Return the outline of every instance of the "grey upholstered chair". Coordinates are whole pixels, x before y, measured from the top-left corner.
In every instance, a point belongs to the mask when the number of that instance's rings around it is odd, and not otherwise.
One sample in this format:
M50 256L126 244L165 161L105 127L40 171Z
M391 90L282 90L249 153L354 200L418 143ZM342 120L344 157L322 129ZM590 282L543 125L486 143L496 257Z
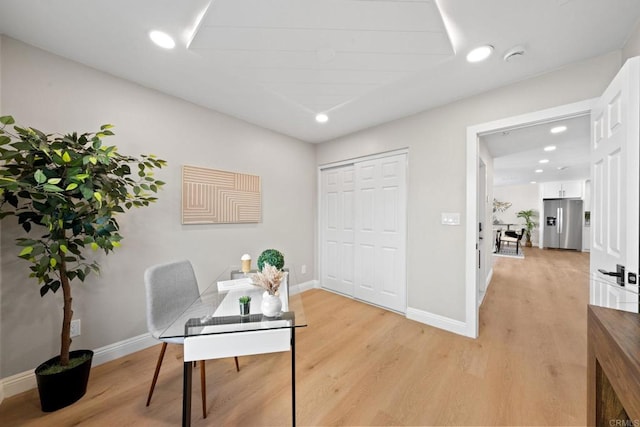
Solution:
M184 260L153 266L147 269L144 275L147 305L147 326L151 335L162 342L162 346L149 392L146 405L149 406L168 343L177 344L184 344L184 338L160 338L160 334L190 305L199 298L199 290L196 277L191 264L188 260ZM206 418L206 390L205 367L204 361L200 361L203 414L203 418ZM238 358L235 358L236 369L239 371Z

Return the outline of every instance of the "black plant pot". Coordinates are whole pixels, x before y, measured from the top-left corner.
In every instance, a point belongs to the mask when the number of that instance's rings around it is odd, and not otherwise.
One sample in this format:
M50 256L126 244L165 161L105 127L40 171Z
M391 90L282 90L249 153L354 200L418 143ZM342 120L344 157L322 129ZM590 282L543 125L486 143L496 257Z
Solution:
M42 411L47 412L52 412L67 406L79 400L86 392L92 361L93 351L89 350L77 350L70 352L70 359L84 355L89 355L88 359L82 363L72 368L59 373L45 375L41 374L43 370L59 361L59 356L52 358L38 366L35 371L38 387Z

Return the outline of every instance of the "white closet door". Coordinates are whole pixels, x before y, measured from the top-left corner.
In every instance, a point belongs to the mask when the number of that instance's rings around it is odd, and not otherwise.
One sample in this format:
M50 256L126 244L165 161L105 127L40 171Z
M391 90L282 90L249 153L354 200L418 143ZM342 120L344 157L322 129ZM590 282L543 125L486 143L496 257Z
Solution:
M321 280L322 286L331 290L353 296L354 258L354 169L353 164L341 167L322 170L321 175L321 237L322 241Z
M359 299L397 311L406 312L406 269L405 265L406 239L406 155L402 154L388 157L359 162L355 164L355 278L354 296Z

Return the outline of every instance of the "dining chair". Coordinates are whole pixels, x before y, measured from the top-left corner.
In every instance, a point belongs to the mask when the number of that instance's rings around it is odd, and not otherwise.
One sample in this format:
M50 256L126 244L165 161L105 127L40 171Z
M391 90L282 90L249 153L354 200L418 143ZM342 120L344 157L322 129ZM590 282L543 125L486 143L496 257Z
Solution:
M192 265L187 259L148 267L144 274L147 306L146 315L148 329L152 337L162 342L162 346L145 406L149 406L154 390L165 353L168 344L184 344L184 338L160 338L161 333L200 296L200 292ZM200 361L202 402L203 418L206 418L206 386L205 365L204 361ZM236 370L239 371L238 359L235 357Z
M523 228L519 234L518 234L514 232L513 234L505 232L505 235L501 237L500 242L500 244L505 243L509 244L514 243L515 243L516 247L516 254L519 254L519 252L521 245L521 241L525 233L525 228Z

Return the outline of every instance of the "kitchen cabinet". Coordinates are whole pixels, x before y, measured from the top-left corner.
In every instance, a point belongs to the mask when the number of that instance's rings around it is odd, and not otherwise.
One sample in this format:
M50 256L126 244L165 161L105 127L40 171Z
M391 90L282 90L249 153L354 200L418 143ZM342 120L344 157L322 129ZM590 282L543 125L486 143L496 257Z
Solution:
M543 188L542 189L543 199L572 198L583 198L583 181L560 181L558 182L548 182L542 184Z

